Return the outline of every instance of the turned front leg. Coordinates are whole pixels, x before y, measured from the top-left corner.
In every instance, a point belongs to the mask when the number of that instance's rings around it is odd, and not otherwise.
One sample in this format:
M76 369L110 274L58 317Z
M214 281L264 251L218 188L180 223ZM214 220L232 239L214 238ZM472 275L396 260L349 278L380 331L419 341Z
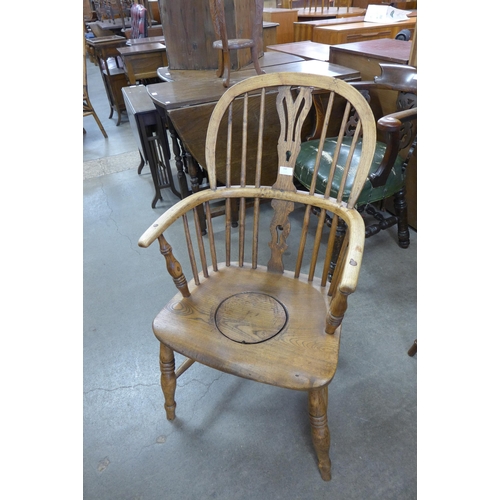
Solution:
M327 481L331 480L331 463L329 455L330 443L330 435L327 420L328 387L323 387L318 389L311 389L309 392L309 414L312 431L312 436L313 444L318 460L318 465L321 476L323 480Z
M175 369L175 363L174 352L168 347L161 343L160 344L160 359L161 381L161 385L165 400L165 404L164 406L168 420L175 420L175 409L176 405L175 400L176 380Z

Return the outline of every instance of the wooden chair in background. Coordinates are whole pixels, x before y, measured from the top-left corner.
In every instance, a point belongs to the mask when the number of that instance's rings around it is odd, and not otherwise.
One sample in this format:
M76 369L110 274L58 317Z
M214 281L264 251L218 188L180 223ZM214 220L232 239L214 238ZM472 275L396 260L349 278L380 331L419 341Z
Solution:
M140 238L139 247L147 247L157 240L168 271L179 291L154 319L153 330L160 343L161 386L164 394L167 419L174 420L176 381L195 361L224 372L262 383L307 392L312 438L322 479L331 480L330 433L327 421L328 387L337 369L340 335L348 297L356 289L364 246L364 223L354 204L362 189L373 159L376 142L376 123L366 99L348 83L330 77L300 73L275 73L251 77L229 88L215 106L208 126L206 144L206 166L210 187L183 199L164 213ZM341 186L346 186L346 178L354 177L346 204L324 195L315 194L315 178L309 191L298 192L293 181L293 172L306 122L313 104L313 94L321 90L328 102L317 160L318 165L329 123L341 131L346 128L349 109L354 108L359 116L354 137L348 148L352 150L363 136L360 155L346 162ZM336 237L335 225L342 219L348 227L333 279L328 284L327 275ZM275 137L278 154L276 165L263 164L263 138ZM216 178L216 155L219 148L227 159L224 186ZM171 226L176 223L185 230L187 250L175 236L176 249L169 245ZM211 203L225 202L226 217L212 217ZM202 238L198 206L203 206L206 216L207 236ZM276 172L274 185L262 186L260 180L264 172ZM231 201L239 205L238 225L234 229L231 223ZM175 353L187 358L176 372ZM329 183L333 178L337 163L332 161ZM332 221L331 228L324 222L328 212ZM312 208L319 210L319 217L311 217ZM231 169L234 159L238 160L239 168ZM242 137L242 142L235 146L237 135Z
M417 69L408 65L388 64L380 64L382 74L371 81L351 82L352 86L364 93L370 104L378 122L379 136L372 165L356 204L360 212L370 215L375 222L367 225L365 232L367 238L397 224L398 228L398 243L401 248L406 248L410 245L405 184L406 168L416 148L417 96ZM314 180L316 192L324 194L330 184L328 180L330 172L329 161L323 160L319 167L319 173L316 173L316 154L320 141L316 132L312 139L304 143L296 163L294 175L299 184L309 188ZM374 94L378 91L383 91L387 100L393 99L393 105L390 113L382 113L381 94ZM338 138L332 135L326 141L325 149L332 154L336 147ZM394 216L387 216L382 203L386 200L393 200ZM339 174L330 189L330 196L337 197L341 179ZM344 150L338 159L339 164L347 160L351 149L344 145ZM346 199L350 192L349 185L344 188L344 195ZM355 125L357 117L354 112L351 117L351 123ZM321 124L321 104L319 104L318 115ZM318 175L322 182L315 182ZM334 256L332 268L336 265ZM344 227L340 223L339 232ZM347 129L347 135L353 133ZM377 209L381 205L382 210Z
M94 109L88 94L87 69L87 53L85 35L83 38L83 117L88 116L93 116L101 131L104 137L107 138L108 136L97 114ZM85 32L85 23L84 25L84 34ZM84 127L84 133L86 132Z
M329 13L331 9L332 16L334 14L334 8L345 7L349 9L352 5L352 0L336 0L332 2L331 0L304 0L304 10L308 10L310 12L318 12L322 14L326 12ZM289 6L283 8L292 8L292 2L293 1L289 0L284 4Z
M219 61L218 65L217 76L223 78L223 85L227 88L230 84L231 61L230 52L232 50L250 49L254 66L257 74L266 73L260 68L259 59L259 41L262 37L263 21L263 0L255 0L255 14L252 23L252 39L246 39L236 38L232 39L228 38L224 5L224 0L210 0L209 5L216 38L212 47L219 51Z

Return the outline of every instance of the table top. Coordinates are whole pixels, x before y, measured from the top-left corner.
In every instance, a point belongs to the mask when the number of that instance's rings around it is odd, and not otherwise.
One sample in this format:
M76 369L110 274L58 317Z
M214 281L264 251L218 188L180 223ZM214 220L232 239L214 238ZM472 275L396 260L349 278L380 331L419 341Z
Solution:
M305 60L301 57L283 53L279 52L269 51L268 52L264 52L262 57L259 57L259 63L261 68L265 68L271 66L296 62ZM157 69L157 73L159 78L164 81L174 81L170 72L170 68L167 66L165 67L161 67ZM253 63L249 63L249 64L241 69L250 69L254 68ZM215 75L215 69L211 70Z
M329 61L329 45L308 40L307 41L303 41L280 44L266 46L268 50L282 52L294 55L308 59L313 59L323 61Z
M107 45L116 45L122 43L126 43L127 39L124 36L115 35L111 36L99 37L89 38L85 41L90 45L95 47Z
M171 70L170 73L172 81L148 85L147 90L154 103L168 111L173 109L200 104L204 104L218 101L226 89L222 84L222 79L216 77L214 70ZM360 75L359 71L322 61L310 60L265 67L266 73L279 72L300 72L318 74L324 74L348 80L360 80ZM231 81L237 82L256 75L255 69L243 69L231 73Z
M154 43L156 42L165 44L165 38L162 34L161 36L146 37L142 38L130 39L127 40L126 45L130 46L147 43Z
M144 85L140 84L141 85L134 85L121 88L124 96L125 101L133 114L141 114L155 112L156 109L146 88Z
M408 63L410 56L412 41L406 41L391 39L380 39L334 45L329 47L330 52L338 52L361 55L373 58L378 58L386 60L384 61L406 64Z
M355 30L369 28L380 28L385 27L400 26L402 29L412 27L416 24L417 17L413 17L408 19L395 22L370 22L360 21L360 22L321 26L317 27L316 29L324 31L334 31L338 32L340 31Z
M153 43L148 43L138 44L130 46L121 47L117 49L119 53L123 56L135 54L142 54L152 52L163 51L167 50L164 44L157 42Z

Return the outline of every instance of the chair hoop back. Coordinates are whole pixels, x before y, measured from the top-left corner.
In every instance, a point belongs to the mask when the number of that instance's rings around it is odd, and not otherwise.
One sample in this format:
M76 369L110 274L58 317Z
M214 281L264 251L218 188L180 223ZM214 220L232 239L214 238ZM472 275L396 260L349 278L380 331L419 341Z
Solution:
M231 113L233 102L242 96L244 102L248 102L249 95L256 101L255 91L260 90L260 104L252 103L252 118L248 114L248 110L243 112L241 128L241 133L247 137L251 126L250 119L261 132L265 121L265 115L269 113L268 102L269 96L274 96L276 110L281 124L281 133L277 143L278 165L273 166L277 173L275 187L291 186L294 163L300 150L303 132L302 127L316 97L328 100L327 118L323 122L322 138L324 142L330 122L330 116L340 130L346 132L349 125L349 118L354 109L359 117L352 146L352 151L363 136L362 150L358 164L347 162L343 175L343 183L352 182L351 194L347 203L348 209L353 207L367 177L375 148L376 136L376 125L369 105L361 94L349 84L341 80L325 76L299 73L275 73L259 75L249 78L234 85L227 90L214 108L207 132L206 153L206 167L211 188L215 190L217 183L216 169L217 165L216 148L221 145L216 142L220 126L224 116L227 112ZM258 136L254 156L258 159L255 168L255 185L260 187L260 181L264 168L267 172L272 166L261 163L265 153L264 148L265 142L263 136ZM231 152L231 136L236 126L232 115L228 124L226 151L226 178L230 186L233 182L234 176L231 167L234 158ZM242 163L239 174L242 186L248 181L246 173L247 163ZM340 101L346 104L341 112L339 107ZM318 166L322 151L320 147L317 160ZM332 159L332 165L335 165L335 155ZM314 193L314 185L309 192ZM335 168L332 168L332 180ZM342 200L342 196L338 195L338 200ZM335 110L337 116L333 116Z

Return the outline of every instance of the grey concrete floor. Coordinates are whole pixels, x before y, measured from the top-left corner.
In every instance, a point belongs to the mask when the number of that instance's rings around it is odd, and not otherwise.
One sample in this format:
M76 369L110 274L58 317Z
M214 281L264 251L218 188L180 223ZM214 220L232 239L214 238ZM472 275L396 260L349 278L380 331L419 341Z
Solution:
M361 500L368 499L399 500L417 499L417 355L413 359L406 354L417 335L417 234L412 231L409 249L398 248L395 227L367 239L359 288L351 297L344 324L338 371L330 386L328 415L331 437L332 481L323 483L317 469L310 434L306 394L262 385L221 373L196 364L178 380L176 421L166 421L159 379L158 344L150 328L154 317L174 291L157 248L140 249L136 242L144 230L178 198L167 192L154 210L150 205L154 189L147 166L139 176L134 168L83 180L84 277L83 322L83 496L86 500L243 499L320 499ZM84 161L137 150L126 116L119 127L108 117L109 109L99 75L89 66L90 96L110 137L106 141L91 118L84 118Z

